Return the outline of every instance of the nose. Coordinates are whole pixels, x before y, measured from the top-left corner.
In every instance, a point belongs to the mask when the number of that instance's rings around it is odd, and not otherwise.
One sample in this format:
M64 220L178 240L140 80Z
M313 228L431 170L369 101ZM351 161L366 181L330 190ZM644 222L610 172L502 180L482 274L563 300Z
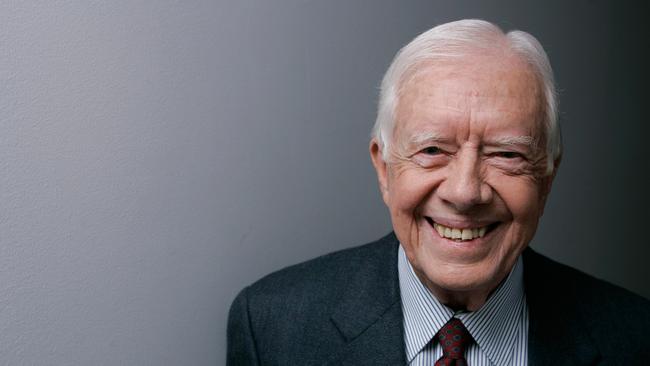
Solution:
M488 204L493 198L493 191L491 186L485 182L481 169L480 158L477 150L459 150L454 159L447 167L447 173L445 178L438 187L436 193L445 203L452 206L459 212L467 212L479 205Z

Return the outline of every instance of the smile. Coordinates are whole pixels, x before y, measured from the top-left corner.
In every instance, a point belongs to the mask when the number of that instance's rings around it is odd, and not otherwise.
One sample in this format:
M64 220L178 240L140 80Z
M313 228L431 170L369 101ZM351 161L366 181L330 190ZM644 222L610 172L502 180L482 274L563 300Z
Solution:
M441 237L453 240L462 241L467 241L483 237L497 224L487 225L479 227L467 228L456 228L443 225L435 222L430 218L426 216L426 221L436 230Z

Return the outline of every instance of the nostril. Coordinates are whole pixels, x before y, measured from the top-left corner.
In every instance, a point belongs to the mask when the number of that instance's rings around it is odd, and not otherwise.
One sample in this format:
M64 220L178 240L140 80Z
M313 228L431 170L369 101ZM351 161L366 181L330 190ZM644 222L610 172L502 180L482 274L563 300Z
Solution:
M481 181L455 180L450 180L448 179L439 186L436 192L437 196L443 201L457 210L461 212L467 211L479 205L488 204L491 200L491 196L490 187Z

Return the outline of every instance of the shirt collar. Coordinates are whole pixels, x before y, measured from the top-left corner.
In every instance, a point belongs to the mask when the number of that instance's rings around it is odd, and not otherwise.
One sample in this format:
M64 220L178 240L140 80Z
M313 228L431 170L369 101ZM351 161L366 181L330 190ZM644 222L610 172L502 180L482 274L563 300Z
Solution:
M495 365L508 364L515 338L520 330L522 312L525 306L525 300L523 280L523 260L519 258L504 282L492 293L485 304L478 311L457 313L438 301L418 278L400 245L398 257L398 268L402 307L404 318L406 353L408 362L412 361L415 357L433 338L440 328L453 317L459 318L463 323L476 342L479 348Z

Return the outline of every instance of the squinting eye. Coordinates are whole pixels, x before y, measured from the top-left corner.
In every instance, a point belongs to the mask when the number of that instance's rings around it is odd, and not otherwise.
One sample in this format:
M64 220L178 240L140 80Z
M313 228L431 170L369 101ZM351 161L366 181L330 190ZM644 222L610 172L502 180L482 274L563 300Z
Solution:
M496 156L508 159L512 159L521 157L521 154L516 152L508 151L502 151L504 152L499 152L495 154Z
M422 150L421 152L428 155L435 155L440 153L441 151L438 147L432 146L431 146Z

